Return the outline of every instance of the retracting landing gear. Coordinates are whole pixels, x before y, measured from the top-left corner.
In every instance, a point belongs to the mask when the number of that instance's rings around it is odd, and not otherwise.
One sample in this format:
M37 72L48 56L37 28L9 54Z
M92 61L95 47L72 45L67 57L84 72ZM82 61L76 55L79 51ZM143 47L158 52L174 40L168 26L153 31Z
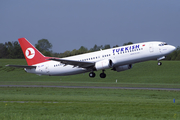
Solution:
M97 75L93 72L90 72L89 75L89 77L93 78Z
M162 62L158 61L158 66L161 66L162 64Z
M100 75L101 78L105 78L106 76L107 75L103 72L106 70L102 70L102 73Z

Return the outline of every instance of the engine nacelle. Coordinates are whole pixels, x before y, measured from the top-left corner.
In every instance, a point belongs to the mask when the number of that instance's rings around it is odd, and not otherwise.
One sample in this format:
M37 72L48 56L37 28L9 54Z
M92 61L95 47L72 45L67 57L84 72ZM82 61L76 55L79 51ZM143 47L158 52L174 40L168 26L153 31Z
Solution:
M99 61L95 63L95 66L96 70L101 70L111 68L113 67L113 63L112 60L108 59L104 59L106 60Z
M114 70L118 72L128 70L132 68L132 64L128 64L130 65L125 65L116 67L111 70Z

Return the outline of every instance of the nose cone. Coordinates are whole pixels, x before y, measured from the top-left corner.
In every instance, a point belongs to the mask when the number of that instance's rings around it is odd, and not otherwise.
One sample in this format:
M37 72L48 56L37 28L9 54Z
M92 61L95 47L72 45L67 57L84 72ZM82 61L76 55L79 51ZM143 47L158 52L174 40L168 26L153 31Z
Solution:
M176 47L171 45L170 45L169 49L172 53L175 49L176 51Z

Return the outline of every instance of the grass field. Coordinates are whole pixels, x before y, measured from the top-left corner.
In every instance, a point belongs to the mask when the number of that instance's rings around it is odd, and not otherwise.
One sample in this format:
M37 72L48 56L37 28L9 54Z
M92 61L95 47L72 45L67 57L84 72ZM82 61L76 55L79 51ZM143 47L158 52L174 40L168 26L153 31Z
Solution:
M76 89L42 88L0 88L0 119L28 119L32 120L43 119L59 119L66 120L68 119L89 120L93 119L98 120L114 120L118 119L139 120L145 120L143 119L151 120L158 119L156 120L169 119L180 119L180 97L179 92L171 91L156 91L134 90L119 90L97 89ZM176 103L173 103L173 99L176 99Z
M27 88L13 87L0 87L0 119L5 120L44 120L56 119L59 120L66 120L70 119L75 120L142 120L169 120L180 119L180 91L140 90L129 90L107 89L93 89L47 88L33 88L25 87ZM80 86L102 86L141 87L180 88L180 76L179 71L180 65L180 61L163 61L163 65L159 68L156 61L152 61L135 64L131 70L125 71L120 73L109 70L106 71L107 77L108 78L102 79L97 75L101 72L96 72L97 76L93 79L88 77L88 73L84 74L69 76L38 76L24 72L23 69L18 69L3 67L7 64L26 64L25 60L0 59L0 85L57 85ZM173 99L175 99L176 103L173 103ZM119 82L116 83L116 78Z
M150 87L171 88L180 88L180 61L163 61L163 65L161 66L157 66L157 61L152 61L134 64L132 69L122 72L117 72L110 70L106 70L107 77L105 79L101 79L99 76L100 71L95 72L97 77L93 78L89 78L88 73L76 75L68 76L40 76L33 74L27 73L22 69L17 69L13 68L5 67L6 64L18 64L25 65L26 61L23 59L0 59L0 84L5 85L15 84L22 85L58 85L79 86L111 86L132 87ZM116 80L118 81L116 84Z

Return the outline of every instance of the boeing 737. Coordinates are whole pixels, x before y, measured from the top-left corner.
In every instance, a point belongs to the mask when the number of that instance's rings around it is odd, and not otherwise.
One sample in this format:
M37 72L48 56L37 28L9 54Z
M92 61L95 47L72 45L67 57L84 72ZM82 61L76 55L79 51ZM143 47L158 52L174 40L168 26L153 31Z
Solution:
M24 38L19 38L21 39L18 39L28 65L7 65L5 66L13 67L17 67L24 68L25 72L41 75L58 76L62 76L78 74L82 73L89 72L89 77L94 78L96 74L93 72L98 70L102 70L102 73L100 75L101 78L105 78L106 74L104 73L105 69L110 69L118 72L127 70L132 68L132 64L134 64L140 62L152 60L157 60L159 66L163 64L159 61L163 59L164 59L166 55L170 54L172 52L177 48L164 42L154 42L156 41L139 43L125 46L108 49L79 55L63 58L47 57L45 56L36 49L29 41Z

